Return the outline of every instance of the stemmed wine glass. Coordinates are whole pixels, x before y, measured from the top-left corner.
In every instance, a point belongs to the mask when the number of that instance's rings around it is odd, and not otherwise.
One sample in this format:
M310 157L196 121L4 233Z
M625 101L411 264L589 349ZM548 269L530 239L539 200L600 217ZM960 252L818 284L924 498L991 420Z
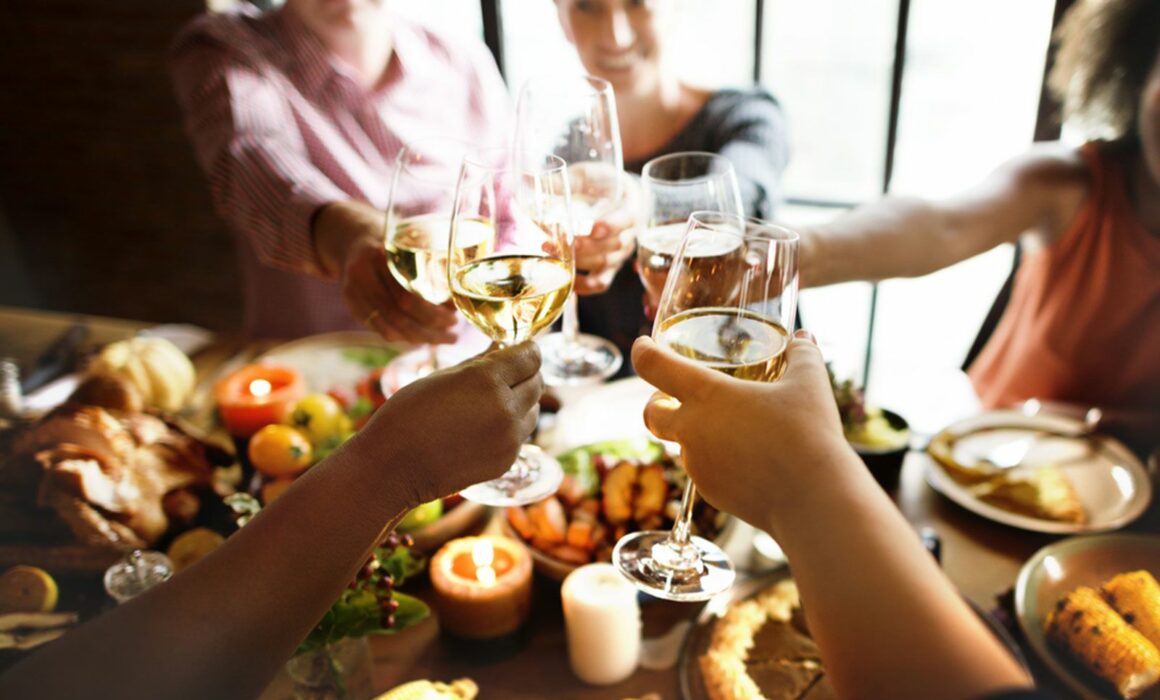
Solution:
M390 274L408 291L433 304L443 304L450 300L447 272L447 249L458 170L468 146L453 140L435 137L421 140L405 147L398 154L390 186L384 238L384 245ZM424 363L413 370L421 377L438 368L438 355L435 345L428 345L428 355Z
M607 81L595 77L550 75L529 79L521 89L517 105L516 147L523 151L553 153L567 163L571 190L571 211L575 236L589 236L594 224L621 205L623 192L622 154L613 89ZM615 374L622 364L622 356L616 345L604 338L579 332L576 295L573 291L568 298L563 314L562 330L539 338L543 361L542 373L547 383L561 385L597 382Z
M467 154L460 170L451 220L447 274L453 302L469 321L502 347L523 342L551 325L558 317L572 288L574 276L573 245L566 163L556 155L532 155L519 151L488 149ZM500 478L468 487L460 493L467 499L492 506L520 505L536 501L556 492L564 473L556 460L534 446L524 444L514 465Z
M695 211L714 211L744 216L736 175L732 164L723 156L705 152L678 152L650 160L642 170L641 181L643 210L637 238L638 244L637 257L639 274L648 298L648 308L655 310L660 299L668 272L685 232L689 215Z
M718 212L694 212L689 218L687 231L677 251L660 300L652 334L658 345L738 379L771 382L779 378L787 365L786 353L796 309L798 234L770 223ZM682 601L705 600L731 587L735 574L727 555L712 542L689 533L696 488L687 480L679 512L671 532L651 531L634 533L619 539L612 556L620 571L641 589L657 597Z

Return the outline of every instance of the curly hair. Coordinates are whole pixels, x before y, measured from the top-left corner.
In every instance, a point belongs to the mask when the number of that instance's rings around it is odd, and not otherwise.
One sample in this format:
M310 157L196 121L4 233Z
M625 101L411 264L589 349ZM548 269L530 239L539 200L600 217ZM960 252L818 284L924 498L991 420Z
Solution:
M1084 126L1108 129L1114 138L1134 140L1140 96L1160 52L1160 3L1156 0L1079 0L1067 13L1054 35L1058 50L1048 81L1049 88L1064 105L1064 119L1074 118Z

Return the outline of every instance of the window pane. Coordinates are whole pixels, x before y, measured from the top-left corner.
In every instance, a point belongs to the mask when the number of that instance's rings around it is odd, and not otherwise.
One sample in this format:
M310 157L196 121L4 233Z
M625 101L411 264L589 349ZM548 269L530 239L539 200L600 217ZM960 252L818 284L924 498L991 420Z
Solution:
M788 196L858 202L877 196L881 191L890 91L890 79L898 0L766 0L762 75L764 84L780 98L790 120L791 156L785 179Z

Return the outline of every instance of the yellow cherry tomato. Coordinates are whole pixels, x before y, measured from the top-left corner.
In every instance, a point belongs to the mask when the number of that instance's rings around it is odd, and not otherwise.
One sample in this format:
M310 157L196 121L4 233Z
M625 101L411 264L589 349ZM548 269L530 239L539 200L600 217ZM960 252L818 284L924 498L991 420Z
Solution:
M304 470L310 465L313 454L312 446L307 438L295 428L285 425L266 425L251 437L248 449L248 456L253 467L262 474L272 477L293 476Z
M288 418L287 422L304 433L313 444L317 445L327 439L337 436L350 429L350 420L337 400L326 394L312 393L299 400L295 405Z

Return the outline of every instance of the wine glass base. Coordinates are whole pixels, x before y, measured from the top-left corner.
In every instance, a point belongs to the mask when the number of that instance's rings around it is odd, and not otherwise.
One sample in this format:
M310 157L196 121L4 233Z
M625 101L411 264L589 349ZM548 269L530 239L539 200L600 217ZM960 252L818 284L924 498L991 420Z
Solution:
M623 357L616 345L602 337L586 334L578 334L572 343L567 342L563 333L555 332L536 339L542 354L541 372L546 384L555 386L597 383L616 374L623 362Z
M704 601L728 590L735 580L735 571L728 557L722 549L704 538L691 536L685 552L671 550L668 544L670 533L666 531L647 531L630 534L620 539L613 551L613 561L619 570L640 590L658 598L686 602Z
M560 463L536 446L523 445L516 463L502 476L493 480L472 485L461 491L460 495L467 500L489 506L503 507L533 503L544 499L554 494L560 486L564 474Z

